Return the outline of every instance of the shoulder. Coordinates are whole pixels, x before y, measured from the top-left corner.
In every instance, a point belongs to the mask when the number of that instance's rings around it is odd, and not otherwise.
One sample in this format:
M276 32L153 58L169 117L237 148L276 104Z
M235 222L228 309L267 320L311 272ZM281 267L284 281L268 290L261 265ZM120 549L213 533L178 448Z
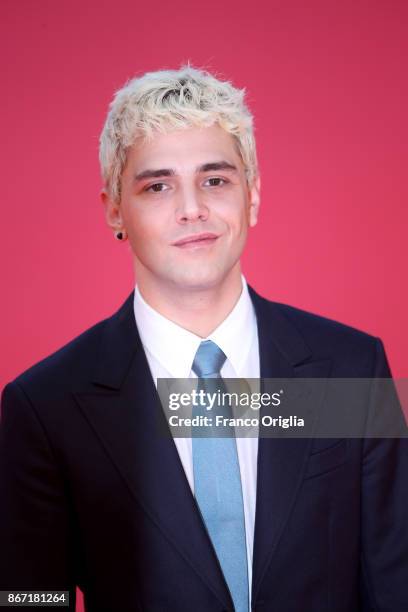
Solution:
M334 341L337 347L341 347L342 343L353 344L357 346L372 346L376 339L376 337L364 331L339 321L310 312L290 305L277 302L269 302L273 308L275 308L313 344L321 342Z
M45 397L50 396L57 397L67 389L73 388L89 378L95 363L95 358L98 352L103 332L108 320L107 319L97 323L74 338L56 351L31 366L18 375L12 382L14 387L19 388L29 395Z
M12 382L23 389L35 391L45 396L49 390L55 395L55 391L62 391L63 389L79 387L91 379L100 358L102 349L106 344L108 335L114 336L114 332L124 321L129 325L132 319L133 305L133 291L116 313L94 324L54 352L30 367L17 376Z
M337 376L351 376L358 372L362 377L371 376L377 361L384 361L385 357L381 340L377 337L347 324L286 304L265 299L252 290L251 294L259 322L261 318L263 333L267 330L272 340L275 336L282 346L289 343L301 342L308 350L313 359L330 359L334 363Z

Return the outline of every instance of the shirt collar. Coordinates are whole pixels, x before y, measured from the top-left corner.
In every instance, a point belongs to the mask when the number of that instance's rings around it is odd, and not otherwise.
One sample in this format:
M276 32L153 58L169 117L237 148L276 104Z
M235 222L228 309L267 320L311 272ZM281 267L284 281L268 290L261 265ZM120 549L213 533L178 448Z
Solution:
M173 322L156 311L145 301L136 285L134 295L134 311L136 322L143 346L156 358L172 377L179 378L185 378L189 377L194 357L201 342L206 339L212 340L221 348L234 370L236 376L241 375L241 370L249 352L256 327L256 318L245 279L242 275L242 289L240 297L232 310L220 325L205 339L198 336Z

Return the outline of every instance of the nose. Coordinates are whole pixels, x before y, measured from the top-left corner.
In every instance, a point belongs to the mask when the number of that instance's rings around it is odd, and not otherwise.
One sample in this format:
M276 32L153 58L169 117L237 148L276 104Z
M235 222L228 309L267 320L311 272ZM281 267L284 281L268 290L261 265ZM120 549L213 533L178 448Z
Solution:
M177 203L176 216L178 223L185 224L189 222L199 221L203 221L207 220L209 213L208 207L204 203L202 194L200 194L198 189L194 186L185 186L180 190Z

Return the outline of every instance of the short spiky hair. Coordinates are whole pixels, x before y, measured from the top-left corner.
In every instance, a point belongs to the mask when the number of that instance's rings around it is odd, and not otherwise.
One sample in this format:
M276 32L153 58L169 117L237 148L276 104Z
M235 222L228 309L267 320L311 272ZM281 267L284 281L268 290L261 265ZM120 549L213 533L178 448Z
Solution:
M186 65L177 70L165 70L147 73L140 77L132 79L121 89L116 92L100 137L100 150L99 155L103 180L109 196L116 202L120 201L120 184L122 172L126 163L127 151L137 138L149 138L157 131L163 132L190 127L205 127L217 123L235 138L238 150L243 160L248 183L251 184L257 173L256 149L253 128L253 117L244 102L245 91L234 87L227 81L221 81L208 72Z

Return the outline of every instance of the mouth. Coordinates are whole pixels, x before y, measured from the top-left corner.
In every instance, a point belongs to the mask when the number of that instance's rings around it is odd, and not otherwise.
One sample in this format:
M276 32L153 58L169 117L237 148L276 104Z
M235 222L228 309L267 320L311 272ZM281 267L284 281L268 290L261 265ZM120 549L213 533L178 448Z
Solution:
M201 234L192 235L181 239L172 244L174 246L185 249L198 248L203 247L210 246L215 243L219 236L215 234L211 233L203 233Z

